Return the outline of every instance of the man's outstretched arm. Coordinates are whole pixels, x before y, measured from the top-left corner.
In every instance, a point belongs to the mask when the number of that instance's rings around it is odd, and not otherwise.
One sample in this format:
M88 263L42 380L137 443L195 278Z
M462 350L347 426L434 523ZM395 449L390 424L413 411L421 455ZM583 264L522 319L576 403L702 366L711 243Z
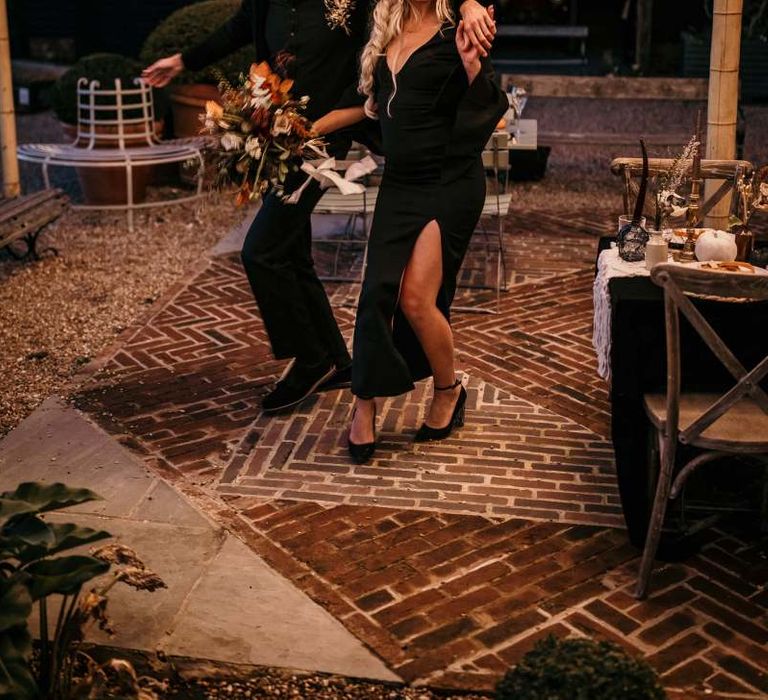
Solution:
M142 73L142 77L153 87L163 87L184 70L199 70L231 53L252 41L252 4L254 0L243 0L237 12L226 22L214 31L200 43L184 52L162 58L146 68Z

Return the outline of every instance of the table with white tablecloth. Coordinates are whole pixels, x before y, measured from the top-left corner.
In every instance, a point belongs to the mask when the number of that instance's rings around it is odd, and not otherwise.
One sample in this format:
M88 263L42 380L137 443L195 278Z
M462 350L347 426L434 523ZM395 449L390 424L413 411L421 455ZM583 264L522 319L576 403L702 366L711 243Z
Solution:
M602 239L595 280L595 344L603 374L610 378L611 432L615 455L617 477L629 537L634 544L641 545L644 540L651 500L650 496L655 474L649 467L647 457L649 426L643 404L644 393L664 391L666 379L666 350L663 299L662 291L650 279L644 263L625 263L619 259L617 250L610 247L610 239ZM754 342L755 335L768 329L768 303L730 304L696 299L695 303L746 366L753 366L759 360L759 344ZM706 347L684 318L681 323L681 345L683 349L683 387L692 390L713 390L732 385L732 378Z

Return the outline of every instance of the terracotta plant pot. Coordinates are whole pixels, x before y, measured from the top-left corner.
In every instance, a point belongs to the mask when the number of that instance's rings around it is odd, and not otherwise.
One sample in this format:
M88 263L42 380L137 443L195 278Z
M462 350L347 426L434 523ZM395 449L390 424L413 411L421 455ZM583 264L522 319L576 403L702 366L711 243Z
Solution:
M205 105L208 100L220 101L220 95L216 86L205 84L192 84L188 85L179 85L174 87L170 94L170 99L173 117L173 125L174 135L178 138L187 138L199 135L202 126L200 118L205 110Z
M99 206L128 204L126 170L121 167L75 167L86 204ZM132 168L133 203L142 203L146 198L147 186L152 179L155 166L150 165ZM110 139L99 140L98 133L108 134L117 132L114 127L102 126L97 129L97 136L94 148L115 148L117 141ZM126 148L146 146L146 141L141 133L141 128L128 126L127 132L136 131L137 135L135 139L127 138ZM77 126L62 123L64 134L72 142L77 138ZM159 121L154 124L155 135L159 136L163 129L163 122ZM85 148L88 142L83 138L77 145Z

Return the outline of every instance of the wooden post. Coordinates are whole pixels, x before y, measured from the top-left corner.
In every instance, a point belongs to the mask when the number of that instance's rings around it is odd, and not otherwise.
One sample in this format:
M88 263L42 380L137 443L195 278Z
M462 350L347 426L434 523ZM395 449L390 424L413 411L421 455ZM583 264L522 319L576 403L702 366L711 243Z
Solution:
M18 162L16 152L17 148L10 52L9 31L6 0L0 0L0 150L2 158L3 195L8 198L20 195L20 182Z
M647 73L650 62L652 32L653 12L653 0L637 0L636 30L635 51L635 69L641 74Z
M714 0L711 52L706 155L707 159L730 160L735 159L739 92L739 79L741 44L743 0ZM723 229L727 228L729 204L727 198L714 208L706 220L706 226ZM707 181L706 195L710 196L720 185L720 181Z

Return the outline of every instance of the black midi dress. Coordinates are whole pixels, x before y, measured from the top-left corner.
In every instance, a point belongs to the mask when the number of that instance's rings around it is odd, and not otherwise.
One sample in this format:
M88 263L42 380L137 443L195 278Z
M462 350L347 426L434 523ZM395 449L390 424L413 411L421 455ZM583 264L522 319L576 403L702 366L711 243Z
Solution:
M357 313L353 345L352 392L358 397L393 396L411 391L414 382L431 375L431 368L418 340L398 305L402 277L419 235L432 220L440 226L443 268L442 284L436 302L441 312L448 318L458 274L471 237L481 213L485 197L485 175L481 159L482 149L508 106L507 99L495 83L487 64L470 86L455 44L455 28L446 25L410 55L397 74L392 76L385 57L381 57L376 68L374 87L386 160L370 234L367 263Z

